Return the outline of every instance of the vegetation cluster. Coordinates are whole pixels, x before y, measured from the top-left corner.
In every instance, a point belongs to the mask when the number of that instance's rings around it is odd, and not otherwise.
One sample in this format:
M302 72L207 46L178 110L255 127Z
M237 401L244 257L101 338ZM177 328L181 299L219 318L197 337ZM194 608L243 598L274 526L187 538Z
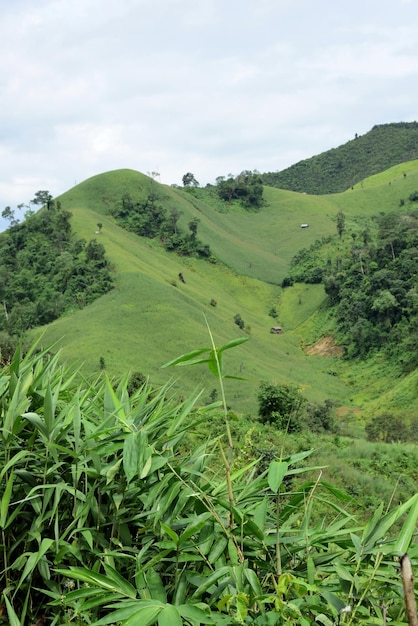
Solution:
M346 358L364 358L377 350L382 350L407 373L418 366L418 297L417 286L418 264L418 213L411 202L403 212L379 215L365 225L359 220L348 233L340 221L339 240L346 238L339 247L332 237L319 239L308 249L301 250L293 259L289 275L284 281L284 287L296 280L315 283L323 282L327 294L335 315L339 341L346 347Z
M270 172L261 174L261 179L264 185L313 194L325 194L342 192L369 176L373 175L400 163L418 158L418 122L401 122L373 126L371 131L361 136L356 134L355 138L342 145L310 158L299 162L284 170L277 172Z
M181 214L174 205L167 210L160 201L157 193L152 190L144 200L134 200L128 192L123 195L120 202L109 211L119 225L141 237L154 238L160 240L165 249L184 256L194 256L214 260L209 246L201 241L197 236L199 218L194 218L188 223L189 233L185 233L178 225Z
M248 210L258 211L262 207L264 202L263 197L263 185L262 176L256 171L245 170L235 177L230 173L227 177L221 176L217 177L216 182L216 188L218 196L223 200L227 202L238 200L242 206Z
M110 265L105 255L104 247L95 238L87 242L74 236L71 225L71 213L63 209L60 202L55 202L48 192L36 192L34 203L44 203L44 208L37 212L28 210L22 223L15 219L14 212L7 206L2 215L11 221L10 228L0 234L0 295L2 312L0 316L0 330L7 335L20 335L28 329L48 323L58 318L70 309L84 307L111 289L113 285ZM3 335L2 344L7 343L7 338Z
M244 342L243 338L225 345L194 351L177 359L171 364L206 363L219 380L226 431L192 448L186 441L210 419L214 406L197 408L198 395L180 401L173 399L168 386L153 389L146 382L128 392L129 376L111 382L104 373L93 381L77 379L77 372L59 365L59 357L33 346L23 358L18 350L9 365L0 371L0 494L0 539L3 612L10 624L37 623L86 625L198 626L202 624L230 626L239 624L309 626L314 622L326 626L382 623L405 624L406 614L398 561L407 552L414 568L418 565L418 550L413 541L418 514L418 495L385 510L380 504L366 524L360 524L346 511L353 498L321 478L321 471L308 463L310 451L283 452L262 467L257 459L239 463L225 403L223 357L226 351Z

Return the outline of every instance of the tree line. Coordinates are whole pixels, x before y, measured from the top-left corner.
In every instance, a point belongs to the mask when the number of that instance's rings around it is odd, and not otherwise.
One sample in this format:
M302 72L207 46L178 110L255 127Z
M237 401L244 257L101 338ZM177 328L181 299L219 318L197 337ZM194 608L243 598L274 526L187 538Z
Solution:
M323 283L334 311L340 342L346 346L346 358L364 358L376 350L383 350L400 364L406 373L418 366L418 291L416 279L418 274L418 212L412 205L405 214L394 213L379 215L353 232L347 234L342 216L337 222L339 238L345 237L344 246L337 249L331 237L316 241L310 248L299 251L292 261L289 275L283 282L284 287L295 281Z
M159 240L167 251L173 251L182 256L192 256L212 259L212 254L209 245L203 243L197 236L199 220L194 217L188 224L189 232L185 232L179 225L179 220L182 214L176 207L172 206L168 210L164 208L159 199L158 194L151 191L144 200L134 200L129 193L125 193L120 200L110 211L119 226L140 236Z
M80 308L89 304L112 288L112 281L109 263L105 256L104 246L95 239L88 241L75 237L70 224L71 213L65 210L59 201L55 201L48 192L42 191L36 193L32 204L42 204L41 210L36 212L30 209L25 213L25 220L20 223L15 217L14 211L8 207L3 210L2 216L10 221L10 227L0 234L0 329L3 333L3 341L7 336L20 335L27 329L49 323L56 319L71 308Z

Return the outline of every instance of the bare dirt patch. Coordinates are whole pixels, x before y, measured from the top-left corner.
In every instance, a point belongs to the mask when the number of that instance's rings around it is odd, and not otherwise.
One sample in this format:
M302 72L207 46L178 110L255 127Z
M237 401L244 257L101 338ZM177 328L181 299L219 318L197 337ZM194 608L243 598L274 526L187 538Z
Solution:
M306 349L307 354L314 355L327 356L334 357L338 357L342 356L344 352L344 347L336 345L332 336L325 336L317 342L311 346Z

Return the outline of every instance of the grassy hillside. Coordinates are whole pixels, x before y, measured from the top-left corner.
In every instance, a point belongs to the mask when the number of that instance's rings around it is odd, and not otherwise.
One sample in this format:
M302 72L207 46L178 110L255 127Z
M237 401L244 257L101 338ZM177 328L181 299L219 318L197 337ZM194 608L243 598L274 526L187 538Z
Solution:
M162 186L142 174L129 170L120 170L93 177L70 190L59 198L64 208L72 212L72 223L77 235L88 240L95 236L104 246L113 267L115 289L83 310L77 310L43 329L45 343L57 342L66 360L81 362L86 372L98 370L102 358L110 375L129 370L143 372L157 382L166 381L170 373L178 382L178 389L187 393L193 387L203 387L205 400L216 385L203 366L185 369L159 370L162 364L184 352L209 345L205 316L219 345L239 336L250 335L251 341L227 354L226 367L229 374L248 378L248 383L228 382L228 396L235 411L254 412L258 385L263 380L279 383L290 382L301 386L306 397L315 403L331 397L342 406L365 407L369 399L360 391L365 379L350 380L335 376L336 371L345 369L335 357L306 354L302 347L328 332L326 314L321 307L326 300L322 285L296 285L284 295L279 286L289 267L290 260L299 249L310 246L316 239L336 232L336 214L342 209L348 218L359 214L370 216L378 212L396 210L400 201L418 187L418 161L412 161L401 169L394 168L341 194L317 196L269 188L265 189L266 205L259 213L251 213L233 204L208 203L208 190L187 190ZM152 189L166 208L174 207L181 212L180 224L184 226L196 216L199 220L199 237L210 246L219 263L214 264L165 252L156 241L139 237L116 226L108 211L128 191L133 198L143 198ZM281 323L285 332L279 336L269 334L270 326ZM247 330L243 331L233 323L237 312L243 319ZM280 317L275 321L268 314L272 306L276 306ZM100 234L95 234L98 222L103 225ZM178 278L180 271L185 276L185 285ZM301 230L300 223L309 223L309 228Z
M317 194L325 194L339 192L346 190L365 178L376 174L394 166L418 157L418 122L409 123L394 123L374 126L372 130L360 137L356 134L355 138L340 146L300 162L280 172L270 172L262 175L263 183L272 186L295 191Z

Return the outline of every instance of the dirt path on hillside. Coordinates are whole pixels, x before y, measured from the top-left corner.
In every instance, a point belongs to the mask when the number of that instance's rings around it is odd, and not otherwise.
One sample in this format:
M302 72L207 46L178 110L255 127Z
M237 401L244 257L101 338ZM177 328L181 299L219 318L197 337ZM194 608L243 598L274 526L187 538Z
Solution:
M310 355L318 355L323 356L338 357L342 356L344 352L344 347L336 345L332 336L325 336L317 342L311 346L306 349L306 353Z

